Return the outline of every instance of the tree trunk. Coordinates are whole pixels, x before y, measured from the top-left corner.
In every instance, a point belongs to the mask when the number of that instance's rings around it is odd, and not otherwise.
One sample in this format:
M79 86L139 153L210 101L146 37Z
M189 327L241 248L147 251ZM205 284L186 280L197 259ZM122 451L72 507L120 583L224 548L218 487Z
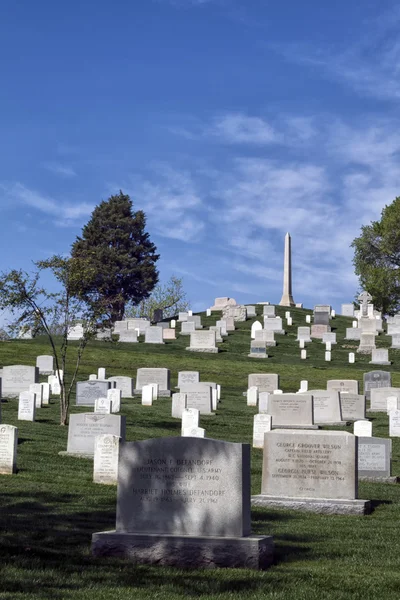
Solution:
M64 426L69 424L68 423L69 403L69 398L67 397L66 388L64 382L60 383L61 390L60 401L60 425Z

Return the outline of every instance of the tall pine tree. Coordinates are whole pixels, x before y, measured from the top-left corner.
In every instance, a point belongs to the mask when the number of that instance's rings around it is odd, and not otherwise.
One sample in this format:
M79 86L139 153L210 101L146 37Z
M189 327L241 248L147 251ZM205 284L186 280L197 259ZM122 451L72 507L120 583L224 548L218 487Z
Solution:
M75 286L74 293L108 317L111 323L123 318L126 302L135 305L148 297L158 281L158 273L155 264L159 258L156 247L151 241L148 234L145 230L146 218L143 211L133 211L133 206L129 196L121 192L117 195L111 196L107 201L103 201L95 208L89 221L83 228L81 237L77 237L72 247L71 255L75 266Z

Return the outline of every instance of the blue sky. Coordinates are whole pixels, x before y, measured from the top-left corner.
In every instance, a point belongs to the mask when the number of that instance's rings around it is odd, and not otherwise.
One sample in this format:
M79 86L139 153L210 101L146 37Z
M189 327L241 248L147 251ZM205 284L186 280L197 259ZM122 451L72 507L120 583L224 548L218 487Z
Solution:
M357 288L349 245L362 226L379 217L382 208L400 194L398 159L400 150L400 10L396 2L380 0L341 0L329 5L319 0L135 0L53 2L49 0L3 0L0 9L0 206L2 224L0 270L15 268L32 269L32 261L67 251L97 203L122 189L148 217L148 230L161 255L159 265L162 281L174 274L182 277L194 310L206 309L217 296L230 296L242 303L279 302L282 290L283 247L286 230L292 235L293 291L295 301L310 307L322 301L339 308L341 302L352 301Z

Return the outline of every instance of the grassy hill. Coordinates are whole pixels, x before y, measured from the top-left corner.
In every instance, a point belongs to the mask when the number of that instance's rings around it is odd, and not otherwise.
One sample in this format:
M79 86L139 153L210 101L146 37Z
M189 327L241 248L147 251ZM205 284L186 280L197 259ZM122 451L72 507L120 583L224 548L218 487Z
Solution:
M140 566L136 567L125 561L92 559L90 555L91 533L114 528L116 488L92 484L92 461L59 456L58 452L67 448L67 429L59 426L59 408L55 398L50 406L39 409L36 423L17 421L17 401L2 402L2 421L19 427L18 475L0 477L0 598L16 600L41 599L120 599L141 598L180 599L186 596L207 599L227 600L231 598L289 600L400 598L400 544L398 532L400 485L360 483L358 497L374 500L375 511L368 517L324 516L292 511L252 510L253 533L273 535L276 543L276 564L266 572L252 572L244 570L192 571ZM222 400L216 417L201 417L200 426L205 428L207 437L251 444L254 408L248 407L242 393L246 390L248 373L269 372L280 374L280 387L285 392L298 391L301 379L308 379L310 389L325 388L327 379L345 378L362 380L365 371L381 368L392 372L392 385L400 387L400 350L390 350L391 367L376 367L368 364L369 356L356 356L356 364L348 364L348 353L356 350L358 342L344 342L345 328L351 326L351 318L338 317L330 323L339 343L332 347L332 363L324 361L325 346L318 339L307 345L308 359L301 360L296 335L298 325L306 325L305 318L311 311L292 309L293 327L284 326L287 336L276 336L278 346L268 349L269 359L249 359L251 320L237 325L237 330L222 344L218 355L185 352L190 337L183 336L162 346L92 342L84 354L79 379L84 380L99 367L107 367L107 376L122 375L135 376L138 367L166 367L170 369L172 389L176 384L178 370L200 370L201 380L221 383ZM121 414L127 415L127 441L180 434L180 421L171 418L171 401L160 399L151 407L142 407L139 398L123 400ZM0 343L0 364L35 364L36 355L51 353L46 338ZM262 450L252 450L252 494L260 492ZM385 414L372 414L374 436L388 437L388 420ZM400 476L400 438L393 440L393 474ZM215 324L218 312L211 317L202 316L203 325ZM389 338L381 334L377 347L389 346ZM277 308L277 314L283 317L286 309ZM85 412L75 407L73 400L72 412ZM71 356L76 352L72 342Z

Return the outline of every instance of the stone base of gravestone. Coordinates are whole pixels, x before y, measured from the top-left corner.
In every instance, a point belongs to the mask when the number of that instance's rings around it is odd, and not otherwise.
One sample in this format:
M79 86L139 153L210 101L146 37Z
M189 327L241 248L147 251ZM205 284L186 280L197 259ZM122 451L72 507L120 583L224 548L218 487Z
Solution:
M287 428L298 430L319 430L321 426L317 425L295 425L291 424L290 426L286 425L274 425L272 419L272 425L271 429L273 430L278 429L289 429ZM328 424L331 425L336 425L334 424Z
M214 348L210 347L206 347L202 348L199 347L195 348L190 347L186 347L186 350L191 352L208 353L218 353L219 351L219 349L215 347Z
M391 361L382 361L372 360L368 362L370 363L368 364L372 364L386 366L390 366L392 364Z
M248 354L247 356L251 358L261 359L265 359L269 357L268 356L267 354L256 354L252 353L254 354Z
M92 555L98 557L113 557L124 558L136 564L150 564L165 566L196 569L201 568L243 568L257 570L264 570L272 564L274 552L273 536L253 536L236 538L216 537L196 537L152 534L139 534L111 531L92 534Z
M251 502L252 506L274 509L282 509L299 510L321 514L330 514L353 515L357 516L370 514L372 509L372 505L370 500L354 499L356 500L342 499L300 498L294 498L260 495L252 496Z
M159 389L157 394L158 398L170 398L171 396L171 391L169 390L161 390ZM134 389L134 395L136 396L140 396L140 398L142 394L142 390L140 389Z
M64 456L73 457L77 458L90 459L93 461L94 457L93 454L84 454L71 452L65 451L59 451L58 454L60 456Z

